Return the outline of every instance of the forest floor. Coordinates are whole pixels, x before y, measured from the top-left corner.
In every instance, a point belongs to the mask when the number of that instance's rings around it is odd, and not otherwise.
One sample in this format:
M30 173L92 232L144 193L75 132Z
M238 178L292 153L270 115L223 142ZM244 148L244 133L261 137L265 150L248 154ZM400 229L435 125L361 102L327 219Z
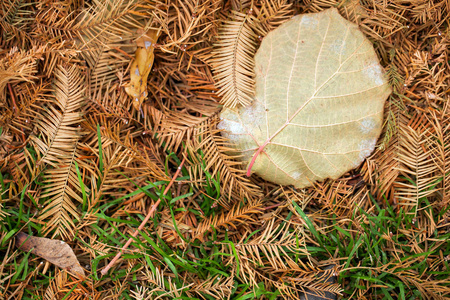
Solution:
M450 109L450 2L446 0L296 0L245 1L207 0L69 0L59 1L3 0L0 9L0 299L300 299L304 294L337 295L339 299L448 299L450 295ZM392 93L386 101L383 130L374 152L359 167L334 180L326 180L304 189L276 185L254 175L247 178L245 167L217 127L220 110L234 101L225 89L247 92L252 88L252 69L237 74L239 67L247 68L264 35L295 15L318 12L333 6L343 17L356 24L372 43L388 78ZM218 52L228 57L226 69L217 67ZM132 242L122 250L129 238Z

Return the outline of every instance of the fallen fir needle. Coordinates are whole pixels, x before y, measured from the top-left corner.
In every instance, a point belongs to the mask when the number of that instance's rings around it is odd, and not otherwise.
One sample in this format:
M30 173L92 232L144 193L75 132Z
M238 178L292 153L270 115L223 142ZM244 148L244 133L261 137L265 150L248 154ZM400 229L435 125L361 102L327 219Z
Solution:
M149 212L136 231L132 234L132 238L130 238L116 255L111 261L101 272L102 276L106 274L109 270L115 263L120 257L125 250L126 250L133 240L144 227L145 225L152 216L159 204L161 200L161 197L151 208ZM178 176L180 172L185 161L184 157L180 164L170 182L163 192L162 196L166 195L169 190Z

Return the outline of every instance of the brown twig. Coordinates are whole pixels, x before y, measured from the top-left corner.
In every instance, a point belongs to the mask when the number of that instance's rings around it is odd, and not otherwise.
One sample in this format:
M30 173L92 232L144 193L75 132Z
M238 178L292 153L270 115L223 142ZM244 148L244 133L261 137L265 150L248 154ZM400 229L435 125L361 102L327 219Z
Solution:
M15 117L18 113L18 109L15 101L14 94L12 90L11 85L9 82L7 85L10 93L11 99L13 103L13 108L14 112L13 113Z
M272 209L284 204L285 203L281 202L264 208L261 209L263 210L267 210Z
M149 212L136 231L132 234L132 238L130 238L116 255L111 261L101 272L102 276L106 274L109 270L115 263L120 257L125 250L126 250L133 240L133 238L137 236L139 232L143 229L145 225L152 216L159 204L161 200L161 197L151 208ZM178 176L180 172L185 161L184 157L182 161L167 187L165 189L162 196L166 195L169 190Z

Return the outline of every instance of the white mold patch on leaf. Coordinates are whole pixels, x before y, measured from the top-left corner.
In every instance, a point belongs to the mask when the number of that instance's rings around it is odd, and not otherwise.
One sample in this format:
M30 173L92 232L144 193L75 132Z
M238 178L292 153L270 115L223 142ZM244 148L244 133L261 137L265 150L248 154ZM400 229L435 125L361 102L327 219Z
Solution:
M291 174L291 176L292 178L296 180L299 180L301 178L302 174L302 172L298 171L294 172Z
M222 135L230 141L234 143L238 141L239 139L239 135L230 134L229 131L228 133L222 134Z
M138 68L136 68L135 71L135 75L140 76L140 73Z
M376 129L376 125L377 125L375 121L371 118L366 118L361 121L360 131L361 129L362 133L367 134L371 132L372 130Z
M221 122L217 125L217 128L223 130L228 131L228 134L242 134L246 133L246 131L244 127L243 127L241 123L236 122L221 118Z
M359 145L360 154L359 155L360 163L372 153L375 147L377 139L373 138L375 139L363 140Z
M265 116L265 109L263 105L256 101L253 104L242 109L241 117L243 118L243 122L246 123L257 125L262 123Z
M378 86L379 86L386 82L385 81L383 78L383 71L378 63L375 63L368 66L368 67L363 70L363 74L366 76Z
M304 29L313 30L318 26L319 22L317 19L318 18L314 15L304 15L302 18L301 24Z
M341 53L343 44L343 40L341 39L337 39L333 41L334 42L330 44L330 49L332 53L340 55L339 54Z
M359 151L360 151L358 156L357 157L357 158L353 163L352 167L355 168L359 167L364 160L369 156L371 155L375 148L377 139L373 138L375 139L369 139L361 141L358 146Z
M145 46L146 49L152 45L153 44L149 41L146 41L144 42Z

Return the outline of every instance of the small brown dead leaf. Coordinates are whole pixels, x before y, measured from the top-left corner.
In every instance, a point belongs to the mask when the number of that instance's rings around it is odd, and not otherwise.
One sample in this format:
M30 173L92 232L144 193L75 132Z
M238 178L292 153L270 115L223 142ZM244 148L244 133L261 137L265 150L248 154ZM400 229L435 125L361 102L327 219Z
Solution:
M78 261L73 251L69 245L63 241L31 236L20 231L15 238L15 243L18 248L25 252L32 251L30 252L41 257L61 268L74 273L77 273L85 277L84 271Z
M160 34L160 30L150 30L136 41L137 47L135 54L135 59L132 63L130 69L130 83L126 86L125 90L133 99L133 106L137 109L139 109L148 94L147 91L147 79L152 67L154 59L154 47Z

